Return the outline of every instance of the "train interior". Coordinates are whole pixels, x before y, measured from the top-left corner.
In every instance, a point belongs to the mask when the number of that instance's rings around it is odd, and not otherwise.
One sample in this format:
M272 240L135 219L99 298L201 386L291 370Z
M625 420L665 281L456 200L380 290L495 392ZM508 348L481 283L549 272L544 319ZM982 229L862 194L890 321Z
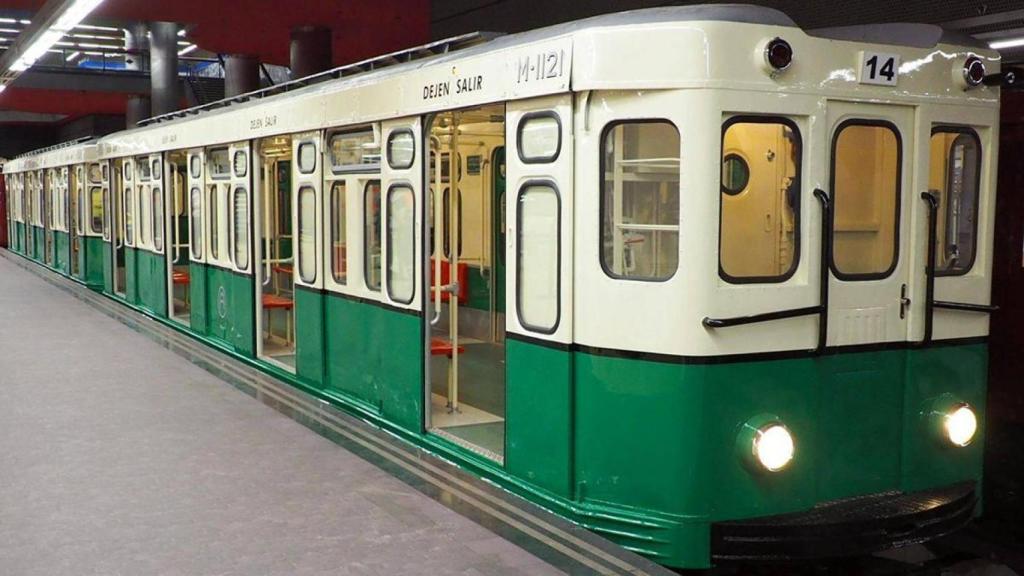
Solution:
M433 433L497 461L503 461L505 430L505 261L504 244L505 150L505 112L503 104L441 113L433 117L427 134L430 144L429 191L429 259L425 264L431 287L428 318L431 322L429 363L430 401L429 428Z
M256 145L259 161L258 176L260 180L259 199L261 221L255 224L260 228L257 264L261 266L261 297L257 303L261 320L260 357L278 364L291 371L295 371L295 323L293 274L294 264L292 218L292 136L278 136L262 139Z
M189 205L189 193L187 187L187 154L183 151L174 151L167 154L167 162L171 193L171 242L169 248L171 272L171 300L169 310L173 319L186 325L190 325L191 311L190 269L191 259L191 211Z

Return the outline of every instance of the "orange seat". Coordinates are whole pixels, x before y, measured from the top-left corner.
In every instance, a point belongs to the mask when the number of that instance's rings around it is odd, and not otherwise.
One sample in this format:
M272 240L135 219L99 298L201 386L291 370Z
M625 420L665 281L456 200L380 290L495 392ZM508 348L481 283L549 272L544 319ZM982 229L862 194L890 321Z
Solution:
M294 300L277 295L269 294L264 294L262 297L262 305L264 309L280 309L291 310L294 306Z
M188 271L176 271L172 273L172 280L173 284L177 284L186 285L190 284L190 275Z
M284 275L291 276L293 275L293 268L290 266L279 265L275 265L272 269L276 272Z
M453 356L454 348L451 342L437 337L432 337L430 343L431 347L430 352L432 356L444 355L450 358ZM458 353L462 355L465 351L464 346L459 345L458 348Z
M468 302L469 290L469 283L468 266L464 263L457 264L458 300L459 304L464 304ZM441 260L441 277L440 284L443 286L451 283L450 276L450 263L445 260ZM430 274L432 283L432 289L434 286L434 259L431 258L428 274ZM442 302L448 302L451 295L447 292L443 292L441 295Z

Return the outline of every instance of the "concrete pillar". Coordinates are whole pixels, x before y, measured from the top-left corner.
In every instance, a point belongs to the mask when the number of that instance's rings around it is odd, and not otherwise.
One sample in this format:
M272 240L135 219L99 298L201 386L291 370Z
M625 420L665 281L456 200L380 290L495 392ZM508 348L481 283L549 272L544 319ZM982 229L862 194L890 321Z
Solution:
M150 50L151 61L150 65L152 110L153 117L180 110L180 83L178 75L177 33L179 28L178 23L164 22L152 22L151 27Z
M231 97L255 91L260 88L259 61L255 56L234 54L225 57L225 97Z
M292 79L297 79L333 68L332 34L330 29L316 26L301 26L291 30L290 59Z
M126 114L126 128L131 129L136 127L137 123L151 117L151 101L148 96L140 95L132 95L127 99Z
M148 26L144 23L133 23L124 29L124 47L128 54L125 62L127 70L134 71L142 71L144 67L145 52L148 48L149 44L148 35Z

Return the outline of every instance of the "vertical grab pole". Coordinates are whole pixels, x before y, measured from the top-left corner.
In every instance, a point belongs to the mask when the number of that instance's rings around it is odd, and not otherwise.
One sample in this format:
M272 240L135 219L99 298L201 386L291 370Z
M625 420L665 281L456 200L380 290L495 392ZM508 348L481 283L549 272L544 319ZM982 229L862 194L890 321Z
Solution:
M822 236L820 260L819 289L820 312L819 317L819 332L816 353L820 354L825 351L827 343L828 317L829 311L829 284L830 280L829 263L832 241L832 217L831 213L832 207L830 200L826 192L820 189L814 189L813 194L821 204L821 232Z
M461 231L461 223L458 219L459 208L458 140L459 120L461 116L453 112L449 145L449 204L447 208L449 212L449 285L453 288L449 292L449 318L452 351L451 355L450 386L449 402L451 412L459 412L459 329L458 318L459 306L458 297L459 293L458 278L458 238ZM437 163L440 164L440 156Z
M928 239L926 273L925 327L922 344L927 344L932 340L935 272L935 248L937 232L937 221L938 199L934 193L927 191L921 193L921 197L928 205Z

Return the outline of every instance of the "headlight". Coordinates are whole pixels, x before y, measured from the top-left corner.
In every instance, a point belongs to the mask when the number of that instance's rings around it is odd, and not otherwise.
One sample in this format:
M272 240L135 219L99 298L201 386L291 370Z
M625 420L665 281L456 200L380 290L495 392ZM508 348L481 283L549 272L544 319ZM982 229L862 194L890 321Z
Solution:
M960 403L952 408L944 417L943 428L947 439L954 445L960 447L964 447L970 444L974 438L976 433L978 424L976 415L972 408L966 403Z
M777 472L787 467L793 459L795 452L795 444L793 436L787 427L777 417L766 415L762 415L752 419L742 426L738 440L737 447L740 456L746 464L755 470Z

